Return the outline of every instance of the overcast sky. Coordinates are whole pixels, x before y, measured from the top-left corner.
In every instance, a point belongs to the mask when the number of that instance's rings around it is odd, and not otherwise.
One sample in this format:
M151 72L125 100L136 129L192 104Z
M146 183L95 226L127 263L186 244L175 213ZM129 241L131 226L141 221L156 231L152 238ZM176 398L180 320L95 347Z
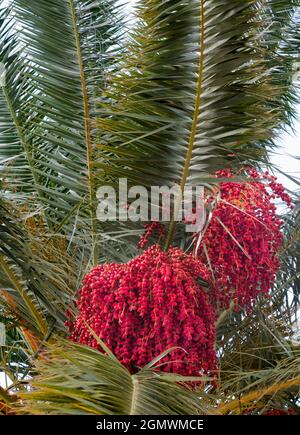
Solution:
M292 132L283 134L281 139L277 141L281 146L277 151L277 155L272 156L272 161L285 173L296 177L300 177L300 146L299 142L300 134L300 105L298 108L298 119L295 123L294 129L294 133ZM278 173L278 177L283 184L289 189L294 190L297 188L295 184L285 177L279 174Z

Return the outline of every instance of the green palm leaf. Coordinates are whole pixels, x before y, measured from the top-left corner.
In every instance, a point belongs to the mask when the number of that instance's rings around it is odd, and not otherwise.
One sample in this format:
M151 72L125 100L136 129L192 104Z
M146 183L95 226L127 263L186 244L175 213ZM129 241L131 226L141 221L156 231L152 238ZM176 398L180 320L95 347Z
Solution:
M170 1L145 0L138 3L138 23L132 33L127 55L121 64L120 71L113 76L103 102L102 117L97 122L103 134L98 137L102 152L106 151L107 158L94 164L105 172L109 181L123 177L128 178L128 183L146 186L180 184L182 189L188 184L202 184L214 170L234 165L254 164L261 165L267 162L267 151L280 126L291 121L293 100L292 65L299 50L299 38L294 29L294 15L298 2L262 1L218 1L214 0ZM175 224L171 223L167 244L171 242Z
M111 415L116 414L135 415L153 415L157 414L168 415L207 413L206 405L200 401L197 393L179 385L178 383L190 379L145 369L132 376L115 358L102 354L91 348L63 341L58 344L49 346L47 358L40 359L37 364L37 368L40 374L32 382L33 390L29 393L22 393L21 396L24 401L25 406L20 409L21 413L40 414L90 414Z
M7 81L0 90L1 130L4 134L1 138L0 158L3 166L2 177L6 183L6 187L22 193L22 199L34 207L42 206L48 223L52 229L65 229L69 235L76 222L75 231L86 231L91 237L92 252L96 245L95 198L96 186L100 178L93 169L93 140L92 123L96 109L96 99L100 96L107 81L107 71L112 71L116 53L120 48L116 40L121 24L119 9L112 0L103 1L77 0L68 2L54 1L29 2L21 0L15 0L9 9L5 7L1 9L1 25L0 30L1 44L0 61L5 65ZM34 196L23 195L28 192Z
M46 227L37 225L32 227L28 219L19 210L2 200L0 204L0 288L0 305L4 307L6 311L17 325L29 329L43 339L51 330L56 329L64 330L65 311L73 306L72 299L77 287L77 271L76 262L66 251L64 239L50 238L45 233ZM35 222L35 217L31 217L31 221Z

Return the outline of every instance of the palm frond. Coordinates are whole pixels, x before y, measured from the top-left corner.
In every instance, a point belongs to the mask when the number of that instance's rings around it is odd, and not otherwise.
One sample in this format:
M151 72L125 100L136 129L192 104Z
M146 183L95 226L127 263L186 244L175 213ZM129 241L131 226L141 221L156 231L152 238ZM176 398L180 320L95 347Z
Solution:
M114 74L103 99L102 115L97 122L103 133L99 138L101 153L106 152L106 157L94 163L107 174L107 180L111 182L121 177L128 178L128 184L147 186L179 184L182 189L188 184L203 184L216 169L247 164L267 164L267 150L281 125L292 122L294 100L291 65L299 51L299 38L294 29L294 14L299 2L261 1L170 1L145 0L139 2L137 9L138 24L132 33L127 55L121 63L119 71ZM168 239L170 243L175 223L171 223Z
M291 400L278 400L278 396L282 395L282 393L287 397L289 390L294 389L294 395L297 401L297 392L299 391L300 381L300 377L290 379L290 380L278 383L274 382L268 387L254 390L245 395L241 395L238 399L234 399L225 404L221 404L218 408L218 412L222 414L232 413L233 414L253 413L253 411L259 414L266 410L271 409L271 410L279 408L281 410L289 410L293 409L294 413L300 412L297 408L297 402L293 403ZM294 405L294 410L291 406Z
M230 313L220 321L218 329L218 341L220 364L219 389L211 394L216 401L221 399L220 413L243 413L247 407L261 412L266 409L279 408L294 408L295 412L299 412L298 403L300 382L299 361L299 345L294 338L295 334L294 324L290 322L290 310L278 310L276 299L272 296L266 300L260 300L249 314L241 313Z
M65 241L56 238L52 239L43 232L44 228L34 222L35 217L24 219L19 210L2 200L0 207L0 221L1 225L0 238L0 262L1 266L0 277L0 302L17 322L18 326L28 329L43 339L52 327L64 329L65 313L66 309L72 307L72 299L77 287L77 273L75 260L70 257L66 251Z
M99 353L99 351L80 345L75 345L62 340L59 344L51 345L48 349L47 357L40 359L37 363L37 369L40 374L30 383L34 390L20 394L25 406L19 409L21 413L40 414L67 414L128 415L171 415L207 413L208 411L195 392L183 387L178 384L189 379L183 377L154 371L150 369L145 369L132 376L114 357Z
M6 68L6 82L0 91L1 105L1 146L0 155L2 168L1 175L7 190L22 192L22 200L31 204L33 208L42 207L50 228L64 230L69 234L79 229L91 235L92 251L96 244L95 197L97 175L93 168L93 127L92 122L95 115L95 101L102 93L107 81L106 75L113 67L116 51L121 50L116 39L122 26L117 1L76 1L64 2L43 0L37 3L15 0L10 7L1 8L1 24L0 29L1 47L0 60Z
M31 359L35 352L30 346L28 342L24 339L20 330L12 324L12 319L8 317L8 318L2 315L3 307L0 308L0 319L5 329L5 341L0 348L0 373L5 374L8 380L14 383L19 381L21 378L26 376ZM25 333L25 328L23 330Z

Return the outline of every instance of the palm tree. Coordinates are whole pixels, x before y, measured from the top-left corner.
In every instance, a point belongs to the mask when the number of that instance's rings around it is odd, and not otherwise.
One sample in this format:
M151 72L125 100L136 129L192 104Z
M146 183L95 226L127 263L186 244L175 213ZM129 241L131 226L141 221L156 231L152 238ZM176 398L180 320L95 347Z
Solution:
M136 244L143 226L126 222L98 222L96 214L98 188L104 185L117 186L119 178L126 178L129 186L141 185L149 189L154 185L203 185L209 187L216 183L211 176L218 169L249 165L261 170L271 166L270 157L280 132L292 125L297 100L294 67L300 48L298 28L300 0L165 0L138 0L134 22L128 21L124 10L116 0L13 0L0 3L0 62L6 67L0 90L0 157L1 161L0 254L0 319L6 330L6 338L0 354L2 369L14 382L9 390L0 389L0 409L4 412L54 413L139 414L239 413L255 404L260 411L270 403L296 407L300 381L298 349L291 337L297 316L299 292L299 219L297 212L287 215L282 266L270 299L258 302L252 314L224 312L218 321L218 343L221 368L219 387L214 389L207 383L200 395L179 385L189 379L152 370L162 356L132 376L105 347L106 355L66 341L65 310L75 312L74 301L83 276L92 265L105 262L125 262L139 253ZM173 243L186 249L189 245L174 217L168 226L164 242L165 250ZM26 392L28 383L36 388L30 393ZM49 358L42 357L46 349Z

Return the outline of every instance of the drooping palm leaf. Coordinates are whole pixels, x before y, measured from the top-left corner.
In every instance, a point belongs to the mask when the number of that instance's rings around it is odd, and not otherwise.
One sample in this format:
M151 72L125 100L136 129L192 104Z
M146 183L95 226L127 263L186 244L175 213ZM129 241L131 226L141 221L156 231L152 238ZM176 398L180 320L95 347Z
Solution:
M41 414L90 414L111 415L115 414L138 415L154 414L169 415L208 413L206 405L200 401L197 393L181 386L177 383L189 379L183 377L154 371L150 369L143 369L133 376L112 356L104 355L91 348L63 341L59 344L53 345L48 348L47 356L40 359L37 364L37 368L40 373L31 384L34 389L30 392L21 394L25 406L20 409L20 413Z
M299 361L299 347L293 345L287 340L282 339L272 346L270 343L265 343L265 347L255 346L251 346L251 342L241 344L241 350L235 354L231 354L236 363L223 367L221 372L222 382L216 396L218 400L223 396L222 403L218 406L218 410L222 413L243 413L247 407L256 409L260 412L273 407L281 409L293 408L296 413L299 413L299 400L300 384ZM278 344L283 347L280 352Z
M11 314L13 319L17 321L18 326L28 329L43 339L53 327L61 329L65 320L65 311L72 306L72 299L77 287L77 277L76 262L66 253L66 244L64 240L51 239L44 233L45 228L35 223L35 217L25 219L19 210L2 200L0 207L0 263L1 267L0 274L0 304L6 308L7 313Z
M23 198L35 207L42 206L51 229L65 228L69 224L68 234L81 228L81 233L86 230L91 238L90 244L94 252L96 242L95 201L96 184L98 177L93 168L93 140L92 121L95 114L95 102L102 92L107 80L107 72L112 70L120 44L117 40L122 21L115 1L109 0L104 1L76 0L68 2L52 1L29 2L21 0L15 0L10 7L1 7L1 20L0 37L2 42L0 60L5 66L7 80L0 92L2 138L0 154L2 165L6 164L1 177L5 179L7 189L16 189L24 194L29 190L33 196Z
M28 370L30 359L34 355L34 351L26 340L24 340L20 331L12 323L11 317L6 318L0 314L0 319L4 326L5 330L5 342L1 344L0 351L0 372L6 375L9 387L9 382L17 382ZM3 310L1 306L1 314Z

